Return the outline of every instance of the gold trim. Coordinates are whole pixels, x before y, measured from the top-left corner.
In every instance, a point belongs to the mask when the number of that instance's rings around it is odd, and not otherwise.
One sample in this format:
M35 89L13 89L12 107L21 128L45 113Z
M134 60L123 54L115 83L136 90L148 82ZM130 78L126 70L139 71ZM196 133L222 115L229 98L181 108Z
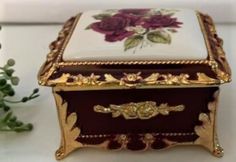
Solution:
M195 126L195 132L199 137L194 141L194 145L195 144L203 146L210 151L216 156L218 157L222 157L224 153L222 148L219 143L218 140L216 132L216 125L215 127L216 120L215 120L217 104L218 103L219 91L216 91L214 94L214 99L213 101L208 103L208 108L210 112L208 113L201 113L199 116L199 121L203 122L201 123L203 124L199 126Z
M144 77L141 75L141 71L137 73L124 73L122 74L124 75L119 78L112 76L114 75L108 74L100 75L96 75L93 73L88 76L85 76L81 74L76 75L72 75L68 73L64 73L59 77L57 79L51 80L48 81L48 85L53 86L55 85L60 86L64 86L89 87L94 87L98 86L102 87L100 89L107 87L113 87L117 86L124 87L137 87L135 88L146 86L155 86L176 85L216 85L220 83L220 81L212 78L203 73L197 73L196 80L188 78L191 77L187 74L182 74L184 73L177 75L167 74L153 73L148 76Z
M163 65L164 64L204 64L208 65L209 63L209 61L207 60L160 60L138 60L126 61L122 60L124 61L71 61L61 62L57 65L64 67L62 66L71 66L88 65L140 65L159 64Z
M201 17L201 13L197 11L196 12L196 16L197 16L201 31L202 31L204 40L205 42L206 48L208 52L208 59L207 57L208 62L206 63L209 63L207 64L211 66L210 62L214 60L212 51L209 41L208 35L205 28L203 21Z
M111 113L113 118L118 118L116 117L122 116L126 119L139 119L144 120L152 118L158 115L169 115L170 112L180 112L184 110L185 109L185 105L170 106L166 103L163 103L158 106L157 106L156 102L152 101L147 101L143 102L133 103L133 102L120 105L118 105L110 104L109 107L105 107L100 105L95 105L94 107L94 111L98 113Z
M199 16L204 18L199 19L200 25L202 29L203 34L207 39L207 43L206 43L208 51L209 51L209 65L215 73L217 76L217 77L221 82L221 84L226 83L231 81L231 70L227 61L226 60L225 53L223 49L223 41L222 39L218 37L218 35L216 31L216 28L211 17L208 15L201 14L199 11L198 17ZM209 30L207 34L206 27L207 27L208 31ZM209 42L210 40L212 44L210 46L210 42ZM205 23L202 22L204 21ZM213 52L214 50L214 54Z
M58 113L61 130L61 136L62 140L61 141L61 145L58 150L57 150L55 155L57 160L63 159L66 156L77 148L83 147L83 144L77 141L77 139L79 136L81 131L80 128L76 127L77 116L76 113L72 113L68 115L67 114L67 106L68 106L67 102L62 99L61 96L54 92L54 95L58 109Z
M154 136L163 136L168 137L183 136L192 136L197 134L194 132L188 132L182 133L172 132L170 133L150 133ZM111 134L81 134L80 133L79 138L99 138L110 137L114 136ZM143 134L137 134L141 136L142 136L146 135L142 133ZM121 134L117 134L115 135L119 135Z
M73 17L68 20L64 25L60 32L59 33L57 40L53 41L49 46L50 50L49 54L47 56L46 61L42 66L39 71L38 76L39 84L44 85L46 85L49 78L56 70L59 66L59 63L62 62L62 55L69 40L73 33L74 29L80 18L81 14L79 14L75 17Z

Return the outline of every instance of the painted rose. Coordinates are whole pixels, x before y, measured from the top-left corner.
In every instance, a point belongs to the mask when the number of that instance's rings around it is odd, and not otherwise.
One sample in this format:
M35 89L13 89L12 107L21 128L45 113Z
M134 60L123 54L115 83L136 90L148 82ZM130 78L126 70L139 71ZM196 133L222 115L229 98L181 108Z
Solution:
M143 47L155 44L161 44L170 45L172 40L171 35L177 32L177 28L181 27L183 23L179 21L176 17L171 17L179 10L163 9L147 9L128 9L110 10L106 10L98 14L92 16L96 21L89 25L85 28L86 30L90 29L103 35L106 42L115 42L124 40L124 51L132 49L134 54L137 49L142 49ZM129 76L127 81L131 79L132 81L133 76Z
M151 10L149 9L122 9L118 11L121 12L119 13L126 14L141 15L143 15L149 12Z
M121 40L134 34L134 32L132 31L128 31L124 28L131 26L135 26L135 24L138 20L139 18L136 17L131 15L119 14L115 14L115 15L103 19L99 22L92 23L90 27L95 31L100 33L105 34L105 40L109 42L121 41Z
M167 15L154 15L149 18L142 21L141 24L144 28L157 29L155 28L170 27L179 28L182 23L177 21L177 18L172 18L171 16Z

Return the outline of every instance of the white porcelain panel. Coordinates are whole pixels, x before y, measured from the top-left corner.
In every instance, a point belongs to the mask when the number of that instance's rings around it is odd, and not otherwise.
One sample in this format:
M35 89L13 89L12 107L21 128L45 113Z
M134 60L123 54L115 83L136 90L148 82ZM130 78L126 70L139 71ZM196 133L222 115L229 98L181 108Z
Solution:
M69 42L66 47L63 57L64 61L104 61L137 60L193 60L206 59L207 55L207 51L206 46L197 15L195 11L186 9L151 9L148 11L139 11L144 13L130 13L126 11L113 10L106 11L96 10L84 12L76 26ZM101 20L95 19L93 15L104 14L112 15L112 18L105 18ZM140 17L138 21L131 16ZM135 21L135 26L130 21ZM104 40L107 34L108 40ZM89 25L91 29L86 29ZM161 13L162 16L156 16ZM119 30L115 30L117 26ZM138 35L141 37L133 37ZM172 14L171 17L167 15ZM127 50L124 48L130 48ZM125 16L120 16L125 14ZM142 14L145 16L140 16Z

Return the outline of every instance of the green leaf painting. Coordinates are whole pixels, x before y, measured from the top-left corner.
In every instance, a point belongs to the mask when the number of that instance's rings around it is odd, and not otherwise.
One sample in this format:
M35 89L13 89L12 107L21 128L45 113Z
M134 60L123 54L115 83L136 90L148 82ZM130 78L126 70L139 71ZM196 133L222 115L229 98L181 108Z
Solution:
M111 16L112 15L108 14L104 13L105 14L98 14L93 16L94 19L98 20L102 20Z
M124 44L125 50L125 51L132 48L137 47L143 40L143 36L141 35L137 35L129 37L125 40Z
M170 44L171 42L171 38L170 34L164 31L152 31L154 32L149 32L147 35L147 39L152 42L155 43Z

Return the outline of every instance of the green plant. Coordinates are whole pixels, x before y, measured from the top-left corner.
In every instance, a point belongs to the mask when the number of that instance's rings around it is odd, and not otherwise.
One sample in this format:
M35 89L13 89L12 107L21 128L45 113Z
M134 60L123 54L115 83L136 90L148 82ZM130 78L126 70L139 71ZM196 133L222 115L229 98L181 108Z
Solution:
M15 65L15 61L13 59L9 59L6 64L2 67L0 67L0 131L13 131L18 132L29 131L33 129L33 124L29 123L26 124L17 119L17 118L13 113L10 106L13 104L22 103L28 102L29 101L39 96L38 91L39 93L39 89L34 89L32 93L28 96L22 97L22 99L20 100L10 100L9 98L13 97L15 94L14 88L13 87L18 85L20 80L18 77L13 75L14 71L13 66Z

